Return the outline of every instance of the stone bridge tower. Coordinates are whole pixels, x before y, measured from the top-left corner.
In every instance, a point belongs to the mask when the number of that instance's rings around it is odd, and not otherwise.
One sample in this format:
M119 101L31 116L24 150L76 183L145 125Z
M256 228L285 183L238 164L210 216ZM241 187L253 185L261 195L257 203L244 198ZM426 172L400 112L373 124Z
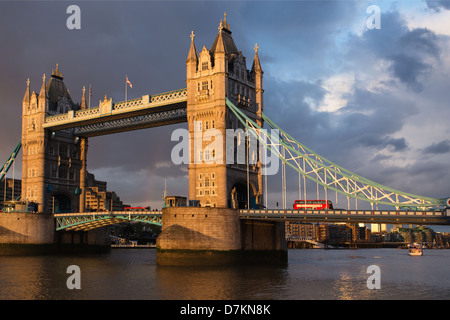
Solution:
M57 65L47 84L45 74L39 94L31 92L29 80L27 84L27 88L23 99L22 122L22 143L23 147L22 170L22 199L37 203L38 211L43 213L76 212L83 209L84 203L81 198L86 168L86 152L87 142L85 138L75 137L72 130L62 130L55 132L42 128L46 116L53 116L73 110L86 107L86 99L84 91L81 106L74 103L63 81L63 77Z
M261 126L263 125L261 114L263 110L263 73L258 55L258 49L256 45L253 64L251 70L247 69L245 56L237 49L225 14L224 18L220 23L218 33L209 51L205 46L198 53L194 41L194 32L191 33L191 44L186 62L187 68L187 115L190 137L189 190L189 199L199 200L202 206L237 208L247 208L247 198L249 194L251 208L263 203L263 187L260 162L258 158L259 153L253 139L248 145L244 127L226 105L226 97ZM247 158L250 164L247 169Z

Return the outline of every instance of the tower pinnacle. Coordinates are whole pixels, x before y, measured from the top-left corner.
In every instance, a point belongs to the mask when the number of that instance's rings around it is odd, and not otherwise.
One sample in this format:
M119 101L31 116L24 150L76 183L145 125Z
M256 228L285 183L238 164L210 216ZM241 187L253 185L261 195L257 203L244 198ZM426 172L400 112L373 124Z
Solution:
M230 31L230 26L227 22L226 17L227 15L225 11L224 14L223 24L221 20L221 23L222 27Z
M30 92L30 81L28 77L26 84L27 82L27 86L26 91L24 96L23 101L29 101L31 93Z
M87 107L86 96L85 92L86 90L85 86L83 86L82 93L81 107L81 109L86 109Z
M47 94L46 89L45 85L46 87L46 77L44 73L42 78L43 80L41 88L39 95L40 98L46 98Z
M259 48L256 43L254 49L255 50L255 54L253 63L252 68L252 72L258 72L263 73L259 57L258 52Z
M195 36L194 31L191 31L190 37L191 39L190 49L188 54L187 61L193 61L197 62L198 61L198 57L197 52L194 41Z

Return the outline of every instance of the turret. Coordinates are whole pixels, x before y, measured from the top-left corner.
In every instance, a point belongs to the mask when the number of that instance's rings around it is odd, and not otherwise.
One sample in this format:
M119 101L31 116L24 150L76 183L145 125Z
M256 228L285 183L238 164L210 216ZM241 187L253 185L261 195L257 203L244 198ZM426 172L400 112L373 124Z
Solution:
M219 28L219 32L217 36L217 41L215 41L215 47L213 44L213 47L211 51L214 55L214 67L216 72L227 72L228 62L224 41L223 34L224 30L223 26L223 22L221 21Z
M86 95L85 90L86 92L85 86L83 86L82 95L81 105L80 107L83 111L83 109L87 109Z
M255 82L256 101L256 111L259 119L256 120L261 120L261 121L258 125L262 126L262 120L261 119L262 113L264 109L263 106L263 72L258 54L258 50L259 48L256 43L254 49L255 50L255 54L253 63L251 71L252 78L253 78Z
M43 80L43 81L38 98L38 111L40 111L45 112L48 108L48 96L46 88L46 81L45 83L46 78L45 73L42 78Z
M186 62L187 66L187 77L188 79L194 77L197 70L198 62L198 56L194 41L195 36L193 31L192 31L190 36L191 40L191 43L190 48Z
M30 81L28 77L26 84L27 82L27 86L26 91L24 95L23 102L23 109L22 113L23 115L27 113L28 110L30 105L31 94L30 85Z

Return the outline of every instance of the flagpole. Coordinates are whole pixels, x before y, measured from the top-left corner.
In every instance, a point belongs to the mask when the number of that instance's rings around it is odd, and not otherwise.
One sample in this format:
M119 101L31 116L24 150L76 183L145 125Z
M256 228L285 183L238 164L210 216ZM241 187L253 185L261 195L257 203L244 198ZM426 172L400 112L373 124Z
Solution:
M126 74L125 88L125 101L127 101L127 87L128 83L127 85L127 79L128 79Z
M88 104L88 108L90 108L90 103L92 91L91 90L91 83L89 86L89 98L88 102L89 100Z

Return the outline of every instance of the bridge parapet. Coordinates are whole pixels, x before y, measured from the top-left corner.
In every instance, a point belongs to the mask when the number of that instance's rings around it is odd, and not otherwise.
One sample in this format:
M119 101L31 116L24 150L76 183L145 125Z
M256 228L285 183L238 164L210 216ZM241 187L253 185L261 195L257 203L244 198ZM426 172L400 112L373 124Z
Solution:
M111 111L108 115L116 115L145 109L158 107L187 101L187 89L182 89L168 92L154 95L145 95L139 98L113 103L112 104ZM100 106L96 107L75 111L71 110L66 113L46 116L45 120L44 127L49 127L65 125L70 123L74 123L97 118L103 114Z
M331 223L336 222L363 223L379 223L402 224L439 225L450 225L450 209L439 211L416 211L410 210L406 211L398 210L308 210L276 209L251 210L244 209L239 211L240 219L275 220L312 222L327 222Z

